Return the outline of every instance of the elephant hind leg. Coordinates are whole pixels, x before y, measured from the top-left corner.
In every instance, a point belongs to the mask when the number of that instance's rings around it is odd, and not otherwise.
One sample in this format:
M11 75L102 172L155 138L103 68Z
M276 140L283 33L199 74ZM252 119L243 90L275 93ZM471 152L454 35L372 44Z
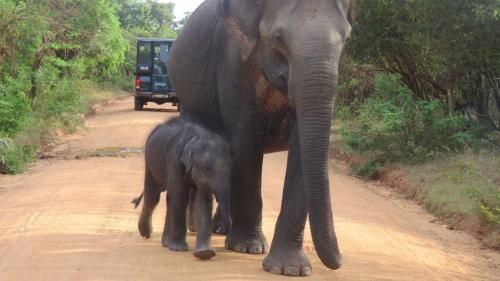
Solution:
M193 186L189 188L189 200L187 212L188 212L187 219L188 223L187 224L189 231L193 232L193 233L197 231L196 229L195 220L195 216L194 211L195 213L195 206L194 208L195 203L196 193L196 189L194 185Z
M150 238L152 231L152 215L159 201L160 197L160 191L154 178L150 171L146 168L144 187L144 201L138 225L139 231L141 235L146 238Z

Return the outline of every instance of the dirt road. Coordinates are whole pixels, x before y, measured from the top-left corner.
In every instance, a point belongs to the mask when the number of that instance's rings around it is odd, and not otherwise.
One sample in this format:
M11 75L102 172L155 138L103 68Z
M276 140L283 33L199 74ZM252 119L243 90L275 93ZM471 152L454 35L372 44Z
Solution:
M209 261L198 261L192 256L192 252L174 253L160 246L160 233L163 223L165 206L161 203L154 217L155 232L150 240L144 240L137 234L136 226L139 210L134 210L129 201L142 190L143 172L143 161L140 149L149 130L162 120L177 115L174 110L165 105L161 111L134 112L132 99L127 98L118 101L87 121L88 130L73 136L65 137L52 153L51 158L37 162L26 174L18 176L0 176L0 281L113 280L292 280L285 277L265 273L260 266L264 255L244 255L225 250L223 236L214 237L213 242L218 256ZM336 227L345 264L339 271L331 271L322 266L313 250L308 228L306 232L305 248L313 266L313 273L309 280L496 280L500 278L500 259L498 253L482 250L473 239L461 233L447 230L445 226L432 223L433 218L417 206L380 187L351 177L341 165L332 164L332 189ZM265 156L263 183L264 208L263 225L266 236L271 241L275 222L279 211L286 159L286 153L278 153ZM194 245L194 234L188 237L190 246Z

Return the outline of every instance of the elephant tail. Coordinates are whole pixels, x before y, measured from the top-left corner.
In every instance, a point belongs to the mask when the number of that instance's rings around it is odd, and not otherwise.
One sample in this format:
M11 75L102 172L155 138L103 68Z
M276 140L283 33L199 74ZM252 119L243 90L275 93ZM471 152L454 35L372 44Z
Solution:
M145 193L141 193L139 197L133 199L133 200L130 202L134 204L134 208L137 209L137 208L140 204L143 198L144 194Z

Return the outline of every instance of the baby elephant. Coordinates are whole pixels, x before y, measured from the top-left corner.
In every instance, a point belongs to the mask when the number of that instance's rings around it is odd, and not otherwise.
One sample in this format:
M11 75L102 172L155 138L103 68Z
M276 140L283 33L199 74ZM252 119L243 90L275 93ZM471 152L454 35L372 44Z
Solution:
M195 223L197 231L195 256L201 259L208 259L216 255L210 245L212 218L212 193L214 193L228 230L230 222L230 184L231 146L220 136L192 123L176 118L158 126L148 137L145 150L145 164L144 202L138 225L140 234L144 237L149 238L152 231L152 214L159 201L161 191L167 191L167 214L162 239L162 245L174 251L187 251L188 247L186 241L186 212L190 188L196 188L196 194L194 205L194 211ZM134 203L139 204L140 196Z

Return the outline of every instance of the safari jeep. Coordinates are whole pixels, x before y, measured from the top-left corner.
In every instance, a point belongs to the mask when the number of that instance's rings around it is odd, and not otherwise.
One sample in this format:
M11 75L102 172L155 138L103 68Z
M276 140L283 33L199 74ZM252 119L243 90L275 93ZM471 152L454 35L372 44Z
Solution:
M167 68L167 63L170 49L175 40L171 39L164 39L140 38L137 42L137 58L136 69L135 92L135 110L142 110L144 106L149 102L153 102L160 105L165 103L170 102L179 109L179 101L170 83Z

